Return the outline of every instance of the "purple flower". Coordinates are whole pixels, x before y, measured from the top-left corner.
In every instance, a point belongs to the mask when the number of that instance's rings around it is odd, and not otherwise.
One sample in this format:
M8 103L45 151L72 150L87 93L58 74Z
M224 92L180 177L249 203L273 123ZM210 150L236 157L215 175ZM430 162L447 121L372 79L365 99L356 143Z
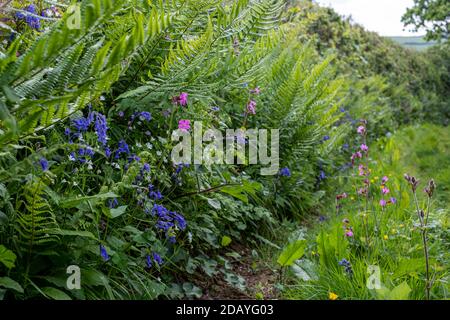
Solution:
M123 111L119 111L118 114L119 117L124 117L124 112Z
M47 171L49 167L49 165L47 159L46 160L43 156L39 161L39 163L41 167L42 171Z
M390 201L392 204L396 204L397 203L397 199L395 197L391 197L390 200Z
M214 106L210 109L214 112L216 112L220 110L221 109L217 106Z
M326 175L324 171L322 169L319 174L319 180L321 181L326 179Z
M106 157L108 158L111 156L111 152L112 153L110 148L108 147L110 146L106 146L104 150L105 152Z
M106 118L103 114L96 112L96 116L95 125L94 124L96 135L97 133L98 141L104 146L105 146L107 142L107 132L108 128L107 125Z
M120 140L118 144L118 149L116 151L115 158L117 159L119 158L121 153L124 153L129 154L130 152L128 144L123 140Z
M160 267L163 263L163 261L161 257L158 253L154 252L153 253L153 259Z
M179 120L178 129L182 131L185 131L186 132L190 130L190 120Z
M289 168L285 167L287 168L282 168L279 173L280 176L285 177L291 177L291 173Z
M115 199L109 199L108 202L108 207L111 209L116 208L118 205L119 204L117 198L113 198Z
M147 120L145 121L150 121L152 117L150 112L144 111L142 112L140 112L139 115L140 120L142 121Z
M327 135L323 137L323 141L327 141L330 140L330 136L328 135Z
M247 114L251 114L255 115L256 113L256 107L257 103L253 100L250 100L248 104L247 105Z
M255 89L250 90L250 93L257 95L259 95L261 91L259 87L258 86L254 88Z
M173 217L175 222L176 222L178 226L181 230L185 230L187 224L184 217L181 215L175 212L172 212Z
M152 268L153 265L150 255L147 255L146 258L146 263L148 268Z
M108 261L110 259L106 249L103 245L100 245L100 252L101 256L104 261Z
M354 235L352 230L346 230L345 236L348 237L353 237Z
M359 126L357 129L357 133L361 135L364 135L366 131L366 128L363 126Z
M64 132L65 135L70 136L71 132L70 128L66 128Z
M148 163L144 163L143 167L143 171L148 172L150 171L150 165Z
M382 179L382 184L386 184L388 182L389 178L386 176L385 175Z
M172 98L172 102L177 105L184 106L186 106L188 103L188 93L182 92L180 95Z
M387 204L386 200L382 199L381 198L380 202L379 202L381 207L385 207Z
M363 152L367 152L369 149L369 148L366 144L362 144L360 147Z
M385 195L390 193L390 190L387 188L383 186L382 189L382 193Z

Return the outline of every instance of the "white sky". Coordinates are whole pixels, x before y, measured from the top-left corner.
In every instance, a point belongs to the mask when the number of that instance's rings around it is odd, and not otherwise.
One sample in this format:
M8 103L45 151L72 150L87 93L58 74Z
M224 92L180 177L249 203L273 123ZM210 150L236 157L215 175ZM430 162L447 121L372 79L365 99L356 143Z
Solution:
M403 25L401 21L401 17L405 13L407 8L413 6L413 0L316 0L321 6L330 6L336 10L339 14L348 16L352 15L353 21L364 26L368 30L377 32L383 36L418 36L423 33L414 33L406 31L403 31Z

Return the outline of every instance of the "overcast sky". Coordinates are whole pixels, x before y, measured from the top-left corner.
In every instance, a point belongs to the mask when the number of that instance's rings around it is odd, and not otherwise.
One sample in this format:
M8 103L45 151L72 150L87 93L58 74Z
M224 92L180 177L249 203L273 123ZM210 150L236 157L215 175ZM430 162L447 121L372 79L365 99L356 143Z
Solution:
M354 21L362 25L368 30L377 32L383 36L396 36L421 35L421 33L414 33L406 31L403 31L403 25L401 22L401 16L405 13L407 8L413 6L413 0L317 0L315 1L324 6L331 6L339 13L347 16L351 15Z

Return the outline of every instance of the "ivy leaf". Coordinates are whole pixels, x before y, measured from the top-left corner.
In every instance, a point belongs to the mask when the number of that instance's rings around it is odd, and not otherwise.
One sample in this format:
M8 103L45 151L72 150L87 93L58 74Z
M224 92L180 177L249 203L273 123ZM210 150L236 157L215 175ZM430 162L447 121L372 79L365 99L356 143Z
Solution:
M9 269L13 268L15 266L14 264L16 259L16 255L10 250L5 247L6 246L0 245L0 262L2 263Z
M283 251L280 255L277 261L282 267L291 266L297 260L301 258L304 254L306 246L306 240L298 240L294 242L289 244Z

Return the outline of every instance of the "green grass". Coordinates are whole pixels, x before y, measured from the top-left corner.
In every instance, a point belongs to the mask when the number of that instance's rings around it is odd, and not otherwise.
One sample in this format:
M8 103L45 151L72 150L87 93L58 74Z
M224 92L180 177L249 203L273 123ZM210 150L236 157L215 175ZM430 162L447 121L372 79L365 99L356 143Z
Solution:
M421 235L417 227L417 219L412 202L412 193L402 175L407 172L418 177L422 181L418 189L420 206L425 207L425 197L422 191L428 179L434 178L438 186L436 197L430 214L429 247L432 274L435 278L431 299L447 299L449 295L448 275L449 249L449 225L448 212L450 177L450 130L446 128L429 125L404 128L390 138L384 139L371 148L371 158L368 164L372 171L370 177L372 185L370 201L366 212L364 198L358 197L354 191L361 182L361 177L348 175L341 177L337 193L347 192L349 197L342 201L341 213L337 215L334 205L330 205L327 222L317 222L310 229L307 235L309 243L307 253L297 264L311 278L306 282L301 272L291 272L283 296L288 299L328 299L330 293L338 294L339 299L425 299L425 265ZM387 185L391 191L389 195L397 198L397 203L389 205L384 209L378 204L382 196L378 189L384 175L390 177ZM379 266L381 273L381 289L375 290L367 288L368 270L369 265ZM343 218L349 220L355 237L345 238ZM344 258L351 262L353 272L351 276L337 263Z

